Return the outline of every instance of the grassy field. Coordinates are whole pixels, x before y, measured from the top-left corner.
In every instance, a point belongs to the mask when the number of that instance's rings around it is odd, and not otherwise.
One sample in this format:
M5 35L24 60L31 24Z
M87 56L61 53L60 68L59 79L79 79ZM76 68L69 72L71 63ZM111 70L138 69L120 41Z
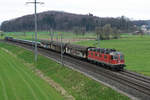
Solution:
M33 72L26 67L21 60L11 55L0 47L0 100L64 100L64 98L58 93L57 93L55 89L49 86L49 84L32 73Z
M33 65L44 73L44 74L52 79L59 84L69 93L73 96L74 96L76 100L129 100L129 98L123 95L116 92L110 88L107 87L83 75L66 67L62 67L62 66L49 59L39 55L38 58L38 63L34 63L33 58L34 60L34 57L31 51L27 51L21 48L15 46L7 45L9 44L0 43L0 48L4 48L8 50L17 56L17 58L22 60L26 63L32 64ZM16 59L12 57L8 57L10 56L3 52L2 51L2 55L3 55L0 61L2 60L1 65L3 68L3 70L0 70L1 72L0 74L6 75L5 77L0 76L1 80L0 83L3 87L1 91L1 92L6 93L6 89L7 91L10 89L9 93L8 93L10 97L13 96L14 98L14 100L16 100L15 95L17 95L17 96L22 94L22 92L15 94L17 92L12 92L14 91L22 89L23 93L28 97L28 95L32 91L27 92L26 88L20 84L22 84L23 84L23 81L28 79L29 77L29 82L33 82L33 83L30 84L34 87L34 89L38 89L35 92L37 96L32 96L32 100L36 100L33 97L36 97L41 100L46 100L44 99L48 96L45 96L42 98L43 95L47 95L49 92L49 96L51 92L47 87L46 90L41 93L38 91L40 87L36 88L38 86L35 84L43 84L40 82L40 78L39 80L35 80L35 82L32 81L31 78L39 79L32 75L31 75L29 70ZM21 80L21 77L25 76L25 78L24 80L22 78L22 83L19 83L19 85L16 86L18 87L22 87L18 89L16 88L4 88L3 84L4 85L9 86L17 84L18 81L15 81L15 78L18 73L19 73L19 76L18 76ZM14 65L12 68L11 63L7 63L10 64L8 67L3 67L5 65L2 63L12 59L14 59L12 65ZM15 70L16 71L17 69L17 73L15 74L15 71L11 76L10 75L5 73L10 73ZM0 92L0 97L2 96L7 98L7 95L5 94L2 95ZM13 78L9 79L9 80L4 78L9 78L7 77L15 77ZM45 89L43 85L41 85L42 89ZM10 69L10 72L7 72L9 71L6 69ZM17 64L20 65L17 67L16 63ZM27 74L26 70L27 70L29 74ZM43 94L43 92L46 92L46 94ZM28 85L24 85L27 87L28 87ZM63 100L61 99L57 99L58 100ZM55 100L55 99L51 99L51 100ZM16 68L13 69L13 68L14 67ZM56 92L54 91L53 91L54 93ZM1 83L4 82L6 83Z
M59 31L55 31L54 34L53 38L56 40L57 39L61 40L60 39L60 34L62 34L63 38L63 39L67 39L82 38L96 38L96 34L90 33L86 33L86 35L84 35L84 36L80 34L78 35L77 35L72 32L67 32ZM16 38L18 38L32 40L32 35L34 35L34 32L25 32L25 35L24 32L8 32L4 34L6 35L4 36L12 36ZM51 39L50 32L40 31L42 32L38 32L38 39L43 39L50 40Z
M131 36L125 35L124 38L119 39L115 40L106 40L100 41L100 47L103 48L114 48L123 53L125 56L126 65L127 65L126 69L141 73L147 75L149 75L150 77L150 36L142 36L144 37L138 36ZM93 40L94 41L84 41L78 42L75 44L90 46L97 46L98 48L98 42Z

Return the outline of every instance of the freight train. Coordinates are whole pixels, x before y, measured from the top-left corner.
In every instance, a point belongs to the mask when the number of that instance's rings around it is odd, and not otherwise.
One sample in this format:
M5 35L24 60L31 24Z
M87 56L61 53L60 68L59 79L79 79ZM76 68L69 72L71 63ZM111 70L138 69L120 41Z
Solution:
M42 41L42 40L39 42L37 42L37 46L41 48L42 48L55 51L60 53L61 51L62 50L64 54L70 55L70 56L78 58L87 60L89 62L93 62L102 66L110 69L119 71L124 69L125 65L124 55L120 52L119 52L114 49L101 48L91 47L82 46L68 43L64 43L53 41ZM13 38L14 37L5 37L5 40L8 41L16 42L25 44L30 45L35 45L35 41L26 40Z

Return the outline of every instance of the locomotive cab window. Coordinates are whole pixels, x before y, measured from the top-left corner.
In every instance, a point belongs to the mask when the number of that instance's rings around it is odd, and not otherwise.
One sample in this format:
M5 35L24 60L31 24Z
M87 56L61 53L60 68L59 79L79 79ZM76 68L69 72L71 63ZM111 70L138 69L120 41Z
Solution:
M120 60L124 60L124 56L122 55L120 55Z
M114 55L113 59L118 60L118 55Z

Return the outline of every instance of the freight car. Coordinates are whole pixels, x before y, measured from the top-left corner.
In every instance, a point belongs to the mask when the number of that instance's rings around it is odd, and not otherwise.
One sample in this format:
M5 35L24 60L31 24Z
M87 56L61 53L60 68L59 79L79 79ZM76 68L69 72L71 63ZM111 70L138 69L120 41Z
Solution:
M52 41L51 44L50 50L51 49L57 52L61 52L61 48L64 49L62 51L65 52L65 49L67 44L65 43L58 42L54 41ZM61 47L61 46L62 46L63 47Z
M73 56L87 59L87 54L88 52L87 51L89 47L82 46L73 44L67 44L65 50L66 48L65 53L70 55Z
M37 42L39 48L40 47L46 49L52 50L60 53L61 51L61 47L63 52L63 53L71 56L76 57L87 60L87 61L92 62L103 65L105 67L116 70L123 70L123 69L125 66L124 55L120 52L119 52L114 49L99 48L93 47L89 47L81 46L73 44L68 43L64 43L53 41L49 42L51 41L39 41L41 42ZM23 43L29 45L35 45L35 42L33 41L18 39L17 39L10 37L5 37L5 40L10 41Z
M14 37L5 37L5 40L9 41L16 42L29 45L35 45L36 42L34 41L27 40L12 38ZM37 42L37 46L40 47L41 47L41 42Z
M61 47L62 45L62 49L64 50L62 50L65 54L65 50L67 43L63 43L54 41L50 41L43 40L39 41L41 42L41 45L43 48L50 49L57 52L61 52Z

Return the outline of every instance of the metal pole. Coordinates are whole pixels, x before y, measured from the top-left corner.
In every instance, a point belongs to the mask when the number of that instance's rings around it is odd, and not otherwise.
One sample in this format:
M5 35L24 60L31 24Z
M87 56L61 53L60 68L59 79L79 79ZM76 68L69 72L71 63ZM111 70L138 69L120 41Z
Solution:
M51 41L53 41L53 32L51 27Z
M100 32L98 39L98 45L100 49L100 44L101 34ZM102 26L101 23L101 19L100 22L100 27ZM101 29L102 28L100 28L100 29Z
M62 66L64 66L63 61L63 52L64 52L63 48L62 35L61 33L61 62Z
M33 37L34 33L32 33L32 49L34 49L34 45L33 40L34 42Z
M49 32L50 40L51 41L52 41L51 34L51 28Z
M35 2L26 2L26 4L30 3L34 4L35 8L35 15L34 13L35 19L35 61L37 61L38 52L37 49L37 8L36 4L43 4L43 2L37 2L37 0L33 1Z
M58 43L58 32L56 35L56 40Z
M98 40L99 46L100 49L100 35Z
M35 1L35 61L37 61L37 54L38 56L37 52L38 54L37 49L37 17L36 8L37 10L36 4L36 0Z

